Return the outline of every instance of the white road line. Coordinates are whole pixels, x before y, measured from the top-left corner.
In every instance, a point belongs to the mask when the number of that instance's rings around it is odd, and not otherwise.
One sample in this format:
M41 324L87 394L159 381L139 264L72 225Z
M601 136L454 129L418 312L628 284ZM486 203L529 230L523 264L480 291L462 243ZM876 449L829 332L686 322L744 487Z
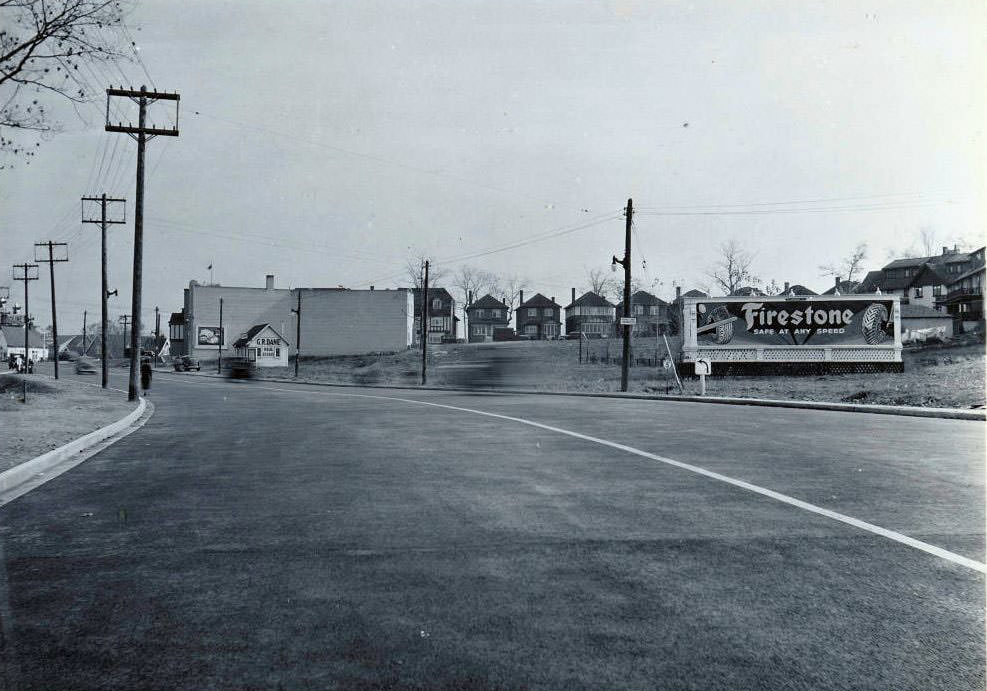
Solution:
M903 534L804 501L742 480L738 480L697 466L596 437L516 417L474 409L401 397L328 391L260 386L255 384L249 388L284 392L388 400L458 411L514 422L588 441L652 460L716 480L843 523L908 546L987 575L987 565Z
M588 441L665 464L725 483L846 524L922 551L981 573L987 573L987 565L903 534L863 521L745 481L736 479L693 465L600 438L521 418L463 407L392 396L323 391L300 391L304 393L313 393L332 396L382 399L459 411L518 423ZM266 387L255 387L299 394L299 389Z

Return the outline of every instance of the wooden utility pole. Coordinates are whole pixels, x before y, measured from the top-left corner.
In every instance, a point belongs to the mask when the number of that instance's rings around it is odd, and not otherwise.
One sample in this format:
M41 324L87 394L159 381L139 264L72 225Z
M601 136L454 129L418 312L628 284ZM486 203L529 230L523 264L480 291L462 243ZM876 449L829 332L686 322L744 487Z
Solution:
M84 310L84 315L82 335L83 340L82 345L82 355L84 356L87 350L86 345L86 340L87 318L87 310Z
M109 292L108 287L107 256L107 225L125 223L125 199L119 198L108 198L104 192L100 197L82 197L82 223L100 224L101 232L101 380L102 388L108 388L107 345L107 301L110 295L118 294L116 290ZM108 217L108 204L123 203L124 212L121 219L112 219ZM86 201L100 203L100 218L86 218Z
M126 349L127 335L131 321L131 315L120 315L118 318L118 322L122 325L124 336L124 354L126 354Z
M65 257L54 258L54 247L67 247L67 243L47 241L48 242L35 243L35 261L49 264L50 274L51 301L52 323L52 337L54 344L54 375L55 379L59 379L58 342L56 299L54 269L54 263L68 262L67 248ZM37 249L40 247L47 247L48 258L41 257L37 257Z
M301 290L296 288L297 300L297 308L290 309L296 316L296 352L294 372L294 375L297 379L299 372L300 346L301 322Z
M424 271L422 297L421 332L422 353L421 382L423 386L427 384L427 342L429 306L428 300L429 278L429 262L427 259L424 264Z
M146 86L141 86L140 91L120 89L107 89L107 111L105 131L126 133L137 141L136 197L135 206L131 341L131 348L128 399L132 401L137 399L140 355L139 350L140 343L142 283L143 223L145 148L146 142L155 136L178 136L178 105L180 98L178 94L152 91L147 91ZM110 100L112 96L129 98L139 106L138 125L118 123L114 125L109 122ZM147 127L147 105L159 100L175 101L175 126L171 128Z
M223 324L223 299L221 296L219 299L219 345L217 367L217 372L221 374L222 370L222 353L223 343L225 339L224 337Z
M614 256L612 263L623 265L625 277L624 286L624 317L628 317L632 314L631 305L631 240L633 211L632 200L629 197L625 211L626 222L625 227L625 252L622 260ZM621 391L626 392L628 387L632 325L624 323L622 327L623 346L622 351L621 386Z
M28 373L29 351L29 330L30 326L29 299L29 281L35 280L39 280L39 264L23 263L13 265L13 274L12 279L24 282L24 352L25 373ZM25 389L25 401L26 399L26 387Z

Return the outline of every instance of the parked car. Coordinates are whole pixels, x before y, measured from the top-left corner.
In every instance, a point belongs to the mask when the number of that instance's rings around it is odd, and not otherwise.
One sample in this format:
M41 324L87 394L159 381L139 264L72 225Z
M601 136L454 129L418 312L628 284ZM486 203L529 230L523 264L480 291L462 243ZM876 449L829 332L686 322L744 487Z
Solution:
M235 379L247 379L252 378L255 372L256 366L255 362L246 358L231 358L223 360L223 367L228 377Z
M94 362L88 358L84 357L78 357L75 361L75 374L97 374L97 369Z
M181 356L175 360L173 364L175 371L189 371L193 370L197 371L201 371L200 363L198 359L188 356Z

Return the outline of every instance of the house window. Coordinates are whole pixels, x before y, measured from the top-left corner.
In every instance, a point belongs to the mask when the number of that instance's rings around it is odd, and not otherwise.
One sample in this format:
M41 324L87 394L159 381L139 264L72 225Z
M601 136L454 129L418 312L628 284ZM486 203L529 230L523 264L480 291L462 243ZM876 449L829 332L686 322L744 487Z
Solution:
M476 310L476 317L481 318L483 318L487 315L485 314L486 310L481 308Z
M442 307L442 300L439 298L437 298L432 300L432 308L435 309L441 309Z
M491 317L496 318L500 318L501 314L499 309L492 309L491 312Z
M933 287L933 296L938 297L942 295L942 288L941 284Z
M538 326L535 324L526 324L523 331L527 334L537 334L538 330Z
M643 315L645 312L644 306L642 305L633 305L633 313L636 315Z
M184 340L184 326L179 324L170 326L170 336L171 340Z
M549 323L544 325L544 335L551 337L557 335L557 329L558 325L555 323Z
M528 316L531 317L536 317L538 316L538 312L537 308L529 308L528 311Z
M544 316L549 317L553 316L553 309L551 308L545 308L543 312Z
M923 289L920 287L916 287L914 290L914 297L918 298L922 298L923 296Z
M280 351L281 351L280 347L276 347L275 350L275 356L279 358L280 356Z

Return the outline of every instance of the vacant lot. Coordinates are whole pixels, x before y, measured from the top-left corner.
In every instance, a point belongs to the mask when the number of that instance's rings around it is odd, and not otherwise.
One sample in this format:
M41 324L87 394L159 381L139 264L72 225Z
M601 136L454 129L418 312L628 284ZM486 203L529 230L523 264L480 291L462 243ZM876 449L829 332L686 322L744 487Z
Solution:
M4 434L4 442L0 447L0 472L26 461L122 418L134 408L135 404L127 402L125 393L103 390L97 386L62 379L57 381L37 374L28 376L0 373L0 417ZM24 385L27 381L27 403L23 402Z
M984 345L969 344L954 346L938 346L904 352L905 372L901 374L854 374L798 377L789 376L715 377L708 379L708 395L941 407L972 407L984 405ZM545 391L617 392L620 387L619 340L595 341L580 349L578 342L519 342L496 344L430 346L428 362L428 385L535 389ZM420 383L421 351L407 351L403 353L301 360L299 380L357 384L412 385ZM659 366L665 354L664 346L643 338L635 344L636 366L631 369L630 391L674 394L678 389L672 373ZM293 367L262 370L260 377L293 377ZM682 381L685 394L699 394L699 379L686 378Z

